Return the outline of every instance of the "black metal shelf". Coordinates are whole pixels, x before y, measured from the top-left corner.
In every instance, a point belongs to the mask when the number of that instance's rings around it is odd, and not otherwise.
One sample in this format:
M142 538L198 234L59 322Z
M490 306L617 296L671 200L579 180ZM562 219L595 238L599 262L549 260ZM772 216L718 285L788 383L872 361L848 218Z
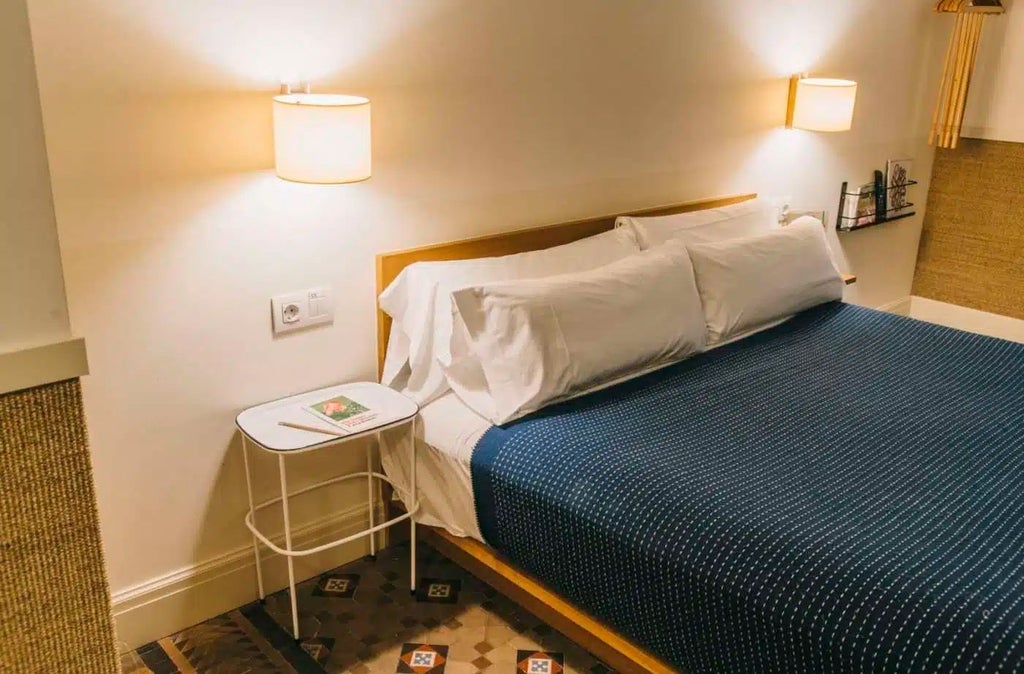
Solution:
M837 231L841 233L854 231L880 225L899 220L915 216L917 212L911 212L907 213L902 213L898 215L888 216L880 220L876 220L871 222L858 225L846 225L842 224L842 220L856 220L856 218L841 217L837 225Z
M911 180L903 185L895 185L887 187L885 191L888 192L898 189L903 188L914 186L919 184L918 181ZM844 187L843 196L858 197L861 195L858 193L851 193L845 190Z
M900 217L906 217L904 212L915 207L915 203L908 203L900 207L887 210L883 215L882 220L891 220ZM838 220L855 221L861 218L840 215ZM895 211L900 211L899 213L895 213Z
M885 210L881 214L865 215L857 217L842 215L846 210L846 203L848 198L860 199L862 195L859 191L852 193L848 191L849 184L844 182L841 189L838 215L836 221L836 231L841 232L850 232L880 225L915 216L916 212L912 210L916 204L908 202L903 204L898 207ZM919 181L909 180L901 185L894 185L883 188L879 186L877 190L885 190L885 202L889 202L888 193L899 189L905 189L917 185ZM856 221L871 217L871 221L858 225Z

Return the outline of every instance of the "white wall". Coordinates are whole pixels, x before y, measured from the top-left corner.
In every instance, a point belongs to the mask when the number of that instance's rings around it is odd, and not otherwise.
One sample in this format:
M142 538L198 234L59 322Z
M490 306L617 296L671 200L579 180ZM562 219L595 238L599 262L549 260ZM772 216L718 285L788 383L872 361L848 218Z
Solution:
M374 377L374 254L444 240L714 195L749 191L792 196L795 207L836 210L841 181L866 179L890 157L915 156L923 204L931 160L927 145L935 46L929 4L880 0L679 2L675 0L528 0L497 2L462 0L304 0L300 2L175 0L29 0L74 330L89 338L93 371L85 391L109 572L114 591L125 591L246 545L244 482L232 418L242 406L333 382ZM318 89L369 95L374 105L374 178L365 184L327 187L285 183L273 177L270 98L280 78L312 78ZM874 306L909 295L920 225L914 218L833 240L846 268L861 277L851 299ZM855 78L862 84L854 132L829 136L783 130L788 75L803 71ZM332 283L339 297L334 327L273 339L267 301L273 293ZM359 458L342 454L303 460L296 467L306 479L354 467ZM323 516L323 507L350 508L355 493L300 506L299 519ZM277 486L271 464L262 463L259 490L269 495Z
M70 336L69 324L54 215L39 99L25 0L11 0L0 3L0 355L63 340Z
M1024 4L1014 8L1013 0L1003 0L1008 10L1004 16L986 18L984 30L964 121L963 136L1003 141L1024 142L1024 41Z

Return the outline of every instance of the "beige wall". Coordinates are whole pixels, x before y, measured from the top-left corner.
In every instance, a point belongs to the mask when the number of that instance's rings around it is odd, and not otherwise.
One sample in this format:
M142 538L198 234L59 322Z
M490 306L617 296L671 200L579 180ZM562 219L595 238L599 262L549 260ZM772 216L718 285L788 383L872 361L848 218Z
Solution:
M987 18L964 122L964 136L1022 143L1024 139L1024 50L1024 3L1004 0L1004 5L1009 8L1006 16Z
M749 191L792 196L795 207L836 210L841 181L865 179L890 157L915 156L918 177L927 182L931 158L926 143L935 47L929 3L880 0L680 2L676 0L528 0L497 2L462 0L334 0L211 2L204 0L31 0L30 5L74 329L89 338L93 373L84 386L112 587L120 593L240 548L250 540L241 524L246 499L232 417L246 405L333 382L374 377L374 253L443 240L718 194ZM280 78L310 77L320 89L369 95L374 105L374 178L361 185L322 187L279 182L272 173L271 96ZM846 268L861 276L850 299L875 306L909 295L919 232L916 218L832 240ZM788 74L803 71L858 79L862 86L854 132L832 136L782 130ZM339 292L335 325L279 339L271 337L268 309L270 295L328 282ZM349 468L358 460L343 453L297 463L304 479ZM321 507L351 507L355 494L299 506L300 519L322 515ZM259 484L265 494L276 489L272 464L262 463Z
M8 0L0 4L0 354L65 340L70 336L68 316L53 207L28 17L24 0Z

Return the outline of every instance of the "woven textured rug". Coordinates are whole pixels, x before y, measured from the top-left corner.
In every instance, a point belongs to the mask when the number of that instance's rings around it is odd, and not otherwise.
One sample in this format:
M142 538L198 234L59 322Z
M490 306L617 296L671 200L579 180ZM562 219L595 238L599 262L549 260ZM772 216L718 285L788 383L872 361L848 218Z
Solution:
M0 396L0 565L4 582L0 584L0 671L15 673L43 673L108 674L119 670L106 576L101 547L90 459L79 380L71 380Z
M924 297L993 313L1024 319L1024 161L1024 144L965 139L957 150L937 150L913 286L913 294Z

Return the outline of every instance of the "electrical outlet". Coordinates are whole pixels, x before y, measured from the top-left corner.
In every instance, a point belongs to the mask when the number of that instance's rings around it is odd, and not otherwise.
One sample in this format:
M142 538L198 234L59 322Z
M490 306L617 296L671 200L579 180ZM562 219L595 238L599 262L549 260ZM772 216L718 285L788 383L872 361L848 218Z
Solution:
M271 301L273 332L277 334L286 333L312 326L333 323L334 311L331 288L327 286L321 286L302 291L285 294L273 297Z
M295 303L287 303L281 308L282 318L282 322L285 324L292 324L301 320L301 311L299 305Z

